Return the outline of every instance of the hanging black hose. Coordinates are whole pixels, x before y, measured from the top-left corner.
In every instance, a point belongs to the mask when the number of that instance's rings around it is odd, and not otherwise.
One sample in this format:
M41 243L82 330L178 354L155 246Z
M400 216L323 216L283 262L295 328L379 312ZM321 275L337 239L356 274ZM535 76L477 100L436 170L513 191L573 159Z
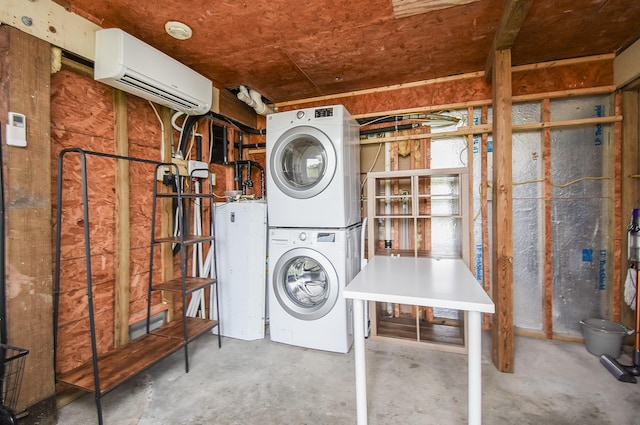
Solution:
M243 195L246 195L246 187L253 188L253 182L251 179L252 167L256 167L260 170L261 184L261 198L265 198L265 172L263 166L258 162L251 160L239 160L227 163L226 165L234 166L235 174L234 180L236 184L236 190L241 190ZM243 180L243 175L242 170L246 167L247 171L247 176L246 180Z
M201 115L189 115L184 121L180 139L177 150L182 155L183 159L186 155L187 141L191 133L196 122L203 118L224 120L228 122L239 129L243 132L248 134L265 135L267 130L263 129L256 129L238 122L222 115L211 112Z
M238 157L242 158L243 150L247 148L259 148L267 146L264 143L244 144L244 133L262 135L267 134L264 129L260 130L249 127L223 116L210 112L206 114L197 116L188 116L184 122L180 141L178 147L178 152L185 158L186 154L187 141L196 122L203 118L213 119L213 118L225 120L229 122L242 131L238 133L238 142L234 143L234 147L238 150ZM246 189L254 187L251 177L253 167L259 168L261 175L261 198L265 197L265 175L263 166L256 161L248 160L241 160L228 162L228 137L226 127L222 134L222 139L223 165L234 166L234 182L236 190L241 190L243 195L246 194ZM211 144L213 141L213 132L210 125L209 137ZM247 177L243 180L243 168L247 167Z

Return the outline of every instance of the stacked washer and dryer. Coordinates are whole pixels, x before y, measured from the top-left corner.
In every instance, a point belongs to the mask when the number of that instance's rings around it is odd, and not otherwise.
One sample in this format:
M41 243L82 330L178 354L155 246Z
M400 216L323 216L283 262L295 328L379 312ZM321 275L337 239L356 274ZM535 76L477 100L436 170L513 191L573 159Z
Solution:
M288 111L269 115L267 119L267 134L266 143L269 274L268 283L269 329L271 341L346 354L353 343L353 325L352 302L343 297L344 286L360 271L360 185L359 181L360 159L358 124L342 105Z

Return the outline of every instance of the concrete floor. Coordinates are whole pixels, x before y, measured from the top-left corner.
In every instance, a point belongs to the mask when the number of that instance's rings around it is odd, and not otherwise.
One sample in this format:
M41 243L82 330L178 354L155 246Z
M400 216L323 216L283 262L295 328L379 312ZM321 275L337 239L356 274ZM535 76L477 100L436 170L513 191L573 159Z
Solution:
M105 424L132 425L184 424L247 425L278 425L355 424L356 418L353 351L347 355L330 353L273 343L267 339L250 342L224 338L222 348L218 349L215 335L204 335L190 345L191 371L185 375L183 351L179 351L102 398ZM483 424L554 425L576 424L587 425L640 425L640 385L619 382L580 344L516 337L515 374L499 373L492 363L490 334L483 333ZM369 424L386 425L437 425L464 424L467 420L467 356L376 341L366 341L368 382ZM58 423L66 425L86 425L98 423L93 395L88 394L58 411ZM628 361L628 355L623 355L619 361Z

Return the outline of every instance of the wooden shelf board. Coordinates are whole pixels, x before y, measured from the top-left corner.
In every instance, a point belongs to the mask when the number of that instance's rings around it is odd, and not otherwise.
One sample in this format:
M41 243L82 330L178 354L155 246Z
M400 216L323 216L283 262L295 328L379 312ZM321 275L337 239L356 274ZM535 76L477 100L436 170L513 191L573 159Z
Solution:
M150 334L146 334L106 354L99 356L98 363L100 386L100 395L105 394L128 379L185 346L183 341ZM93 365L90 361L78 367L57 377L58 381L89 392L95 392L95 383L93 373Z
M431 323L421 320L420 323L420 342L429 342L441 344L459 345L464 346L464 338L461 327L440 324L436 322ZM414 318L392 318L384 319L380 318L377 324L377 336L390 337L418 341L416 330L416 322Z
M188 337L188 342L212 329L217 325L217 321L192 317L187 317ZM183 330L183 323L182 319L176 319L150 332L154 335L157 335L177 340L183 341L184 337Z
M207 287L215 283L215 279L209 278L190 277L186 277L185 282L185 292L190 293ZM174 292L182 292L182 278L176 278L154 286L152 290L162 290Z

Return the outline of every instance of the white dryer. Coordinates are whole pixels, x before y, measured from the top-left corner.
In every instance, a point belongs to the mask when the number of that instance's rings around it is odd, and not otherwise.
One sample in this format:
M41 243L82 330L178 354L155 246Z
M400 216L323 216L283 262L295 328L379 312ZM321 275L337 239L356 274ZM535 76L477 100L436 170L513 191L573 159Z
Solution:
M341 353L348 353L353 341L352 301L343 297L344 288L359 271L360 256L359 239L361 225L356 225L346 229L299 229L269 228L269 333L272 341L309 348Z
M342 105L295 110L267 115L266 157L268 218L270 227L344 228L360 222L360 163L359 128L357 123Z

